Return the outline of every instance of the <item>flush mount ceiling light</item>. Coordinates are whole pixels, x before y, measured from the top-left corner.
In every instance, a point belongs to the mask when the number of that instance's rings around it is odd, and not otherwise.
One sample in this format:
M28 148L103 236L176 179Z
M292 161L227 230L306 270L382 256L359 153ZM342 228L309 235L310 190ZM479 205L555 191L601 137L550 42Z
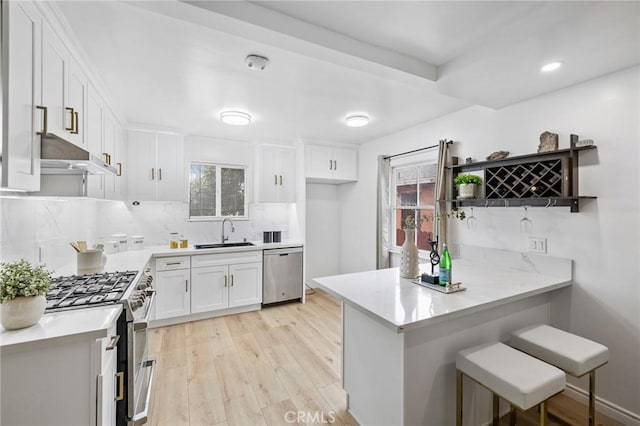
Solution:
M262 56L256 55L248 55L245 60L249 68L256 70L264 70L265 68L269 63L269 62L268 58Z
M546 73L554 71L560 68L563 64L561 61L555 61L550 63L549 63L541 67L541 71Z
M350 127L360 127L364 126L368 124L370 119L367 115L361 114L357 114L359 115L351 115L346 117L344 121L345 121L346 125Z
M224 111L220 113L220 120L226 124L235 125L247 125L251 123L252 118L250 114L239 111L233 111L227 110L229 111Z

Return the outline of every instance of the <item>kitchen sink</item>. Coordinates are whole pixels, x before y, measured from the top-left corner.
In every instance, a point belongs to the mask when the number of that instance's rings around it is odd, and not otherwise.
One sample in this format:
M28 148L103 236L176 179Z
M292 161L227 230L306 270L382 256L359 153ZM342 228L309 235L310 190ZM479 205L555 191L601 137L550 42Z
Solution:
M202 244L198 244L194 245L195 249L205 249L222 248L237 247L254 246L254 244L250 242L231 242L227 243L218 243Z

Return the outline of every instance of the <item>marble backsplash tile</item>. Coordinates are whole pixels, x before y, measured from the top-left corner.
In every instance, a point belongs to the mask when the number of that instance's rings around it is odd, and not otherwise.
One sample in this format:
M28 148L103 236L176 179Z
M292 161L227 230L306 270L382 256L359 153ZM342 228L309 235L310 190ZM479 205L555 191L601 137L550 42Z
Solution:
M143 202L137 207L126 201L116 201L81 198L32 197L26 196L0 197L0 261L10 261L24 258L32 262L43 263L51 270L75 262L75 252L69 245L70 241L85 240L90 245L110 240L112 234L144 235L146 245L167 244L169 232L179 232L189 239L190 244L220 241L221 221L187 221L188 204L180 202ZM233 220L235 232L230 232L230 225L226 225L226 233L231 241L252 240L261 240L263 230L281 230L283 239L289 238L290 208L285 204L249 204L250 220Z

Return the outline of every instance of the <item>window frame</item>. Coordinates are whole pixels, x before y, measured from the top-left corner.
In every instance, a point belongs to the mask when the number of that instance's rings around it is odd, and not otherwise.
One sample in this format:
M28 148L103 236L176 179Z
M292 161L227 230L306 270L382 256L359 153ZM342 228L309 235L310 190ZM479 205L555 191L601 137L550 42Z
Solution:
M248 174L249 170L249 166L245 165L234 164L205 161L189 160L188 165L187 188L187 221L193 222L216 221L221 221L228 217L234 220L250 220L249 216L248 201L248 183L250 179ZM211 216L191 216L191 168L193 164L199 165L212 166L216 168L216 175L215 179L216 189L215 194L216 200L214 209L217 215ZM224 216L218 215L222 210L222 186L221 181L223 168L230 169L240 169L244 170L244 215L240 216Z
M417 211L424 210L433 210L433 215L430 219L433 223L433 238L437 238L437 227L435 226L434 217L437 213L437 201L436 197L437 181L437 163L438 161L437 152L435 157L423 154L411 158L407 158L390 166L389 193L389 214L390 226L389 251L393 253L399 253L402 246L397 245L397 240L396 217L397 211L413 211L414 218ZM402 206L397 204L397 170L417 168L418 172L416 176L416 204L412 205ZM433 204L420 204L420 187L421 183L425 183L420 181L419 167L427 164L435 164L436 173L431 177L432 181L426 183L431 183L434 185L433 199ZM425 255L431 251L419 247L418 240L420 225L417 225L414 240L418 249L420 254Z

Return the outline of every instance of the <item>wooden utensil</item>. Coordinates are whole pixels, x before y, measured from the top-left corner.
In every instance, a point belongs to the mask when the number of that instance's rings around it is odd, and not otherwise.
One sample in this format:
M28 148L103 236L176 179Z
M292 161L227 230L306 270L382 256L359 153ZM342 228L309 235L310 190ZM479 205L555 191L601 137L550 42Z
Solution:
M80 249L81 252L86 252L87 250L87 245L86 241L77 241L77 244Z
M81 252L81 250L79 246L74 242L70 242L69 244L73 247L76 252Z

